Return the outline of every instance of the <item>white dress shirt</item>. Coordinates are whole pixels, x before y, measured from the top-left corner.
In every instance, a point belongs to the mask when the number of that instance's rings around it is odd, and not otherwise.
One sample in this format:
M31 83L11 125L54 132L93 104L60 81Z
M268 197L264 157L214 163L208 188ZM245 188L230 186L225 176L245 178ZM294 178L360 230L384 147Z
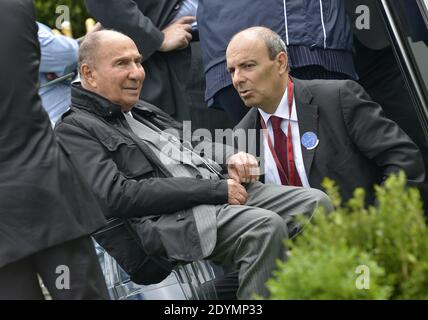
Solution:
M131 112L132 111L127 111L129 112L123 112L124 116L131 117L129 118L134 118Z
M281 123L281 129L287 137L288 129L288 123L290 118L291 123L293 154L296 168L298 172L303 187L310 187L307 176L305 171L300 142L300 135L296 110L295 100L293 95L293 100L291 116L289 118L288 93L288 89L286 89L279 105L274 114L269 114L260 109L258 109L266 125L269 137L274 147L274 137L272 125L269 120L272 115L285 119ZM282 184L275 161L265 137L264 146L264 155L265 183L270 184Z

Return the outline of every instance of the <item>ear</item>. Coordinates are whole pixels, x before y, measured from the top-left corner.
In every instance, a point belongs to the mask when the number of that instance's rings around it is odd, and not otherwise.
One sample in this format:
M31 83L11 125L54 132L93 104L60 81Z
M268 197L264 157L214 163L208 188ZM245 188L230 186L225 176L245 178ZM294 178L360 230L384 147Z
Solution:
M92 87L97 89L96 73L93 68L87 64L82 64L80 70L80 74L83 80Z
M278 65L279 73L282 74L288 72L288 57L286 53L285 52L281 52L277 54L276 60Z

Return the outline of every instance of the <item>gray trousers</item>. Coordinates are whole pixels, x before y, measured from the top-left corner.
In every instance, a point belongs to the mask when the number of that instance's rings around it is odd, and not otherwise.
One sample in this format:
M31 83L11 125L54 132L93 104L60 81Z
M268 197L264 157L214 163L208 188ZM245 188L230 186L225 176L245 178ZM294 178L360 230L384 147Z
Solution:
M214 251L206 258L222 265L229 265L238 270L239 285L237 293L238 299L251 299L254 293L267 297L268 293L264 283L271 277L276 266L275 261L279 259L285 260L286 249L283 243L283 239L295 237L304 226L299 226L295 223L293 218L298 215L303 215L308 223L316 208L321 205L328 211L332 211L332 206L328 197L321 191L316 189L264 184L258 182L247 186L248 198L246 205L217 205L217 240Z

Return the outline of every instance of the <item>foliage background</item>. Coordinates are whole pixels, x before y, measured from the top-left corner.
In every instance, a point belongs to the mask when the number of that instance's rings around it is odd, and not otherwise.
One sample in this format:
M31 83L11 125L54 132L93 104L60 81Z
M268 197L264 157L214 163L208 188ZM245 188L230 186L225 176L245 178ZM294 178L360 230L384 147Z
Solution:
M287 240L289 262L280 262L273 278L267 282L271 299L428 299L428 230L423 211L423 206L418 189L406 187L406 177L402 172L397 176L393 175L388 178L383 185L375 187L377 205L366 207L364 202L365 194L364 189L356 189L353 198L346 203L341 202L338 187L330 180L324 181L324 186L335 207L334 211L328 214L321 210L316 214L309 224L305 224L305 231L293 241ZM368 290L359 290L356 285L357 280L356 266L365 265L370 269L370 285Z
M74 38L78 38L82 36L86 33L85 24L85 20L90 16L85 7L84 0L35 0L34 2L36 10L36 15L37 21L41 22L47 25L52 28L55 28L55 22L59 14L56 13L57 6L61 5L65 5L69 7L70 11L70 17L72 28Z

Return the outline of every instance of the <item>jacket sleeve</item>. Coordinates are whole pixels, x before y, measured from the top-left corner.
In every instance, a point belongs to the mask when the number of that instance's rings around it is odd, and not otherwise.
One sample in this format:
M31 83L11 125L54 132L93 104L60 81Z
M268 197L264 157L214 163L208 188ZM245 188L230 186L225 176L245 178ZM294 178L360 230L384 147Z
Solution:
M392 173L402 170L406 173L408 181L412 183L419 183L423 181L425 176L425 171L421 153L416 145L396 123L385 117L382 109L380 105L372 101L363 88L357 83L353 81L346 81L344 86L340 87L340 101L343 112L344 118L349 134L362 153L368 158L375 161L378 167L382 168L383 172L383 180Z
M151 20L140 11L136 3L132 0L86 0L86 6L91 15L106 28L113 29L121 32L133 39L142 55L144 60L146 60L159 49L164 39L163 33L153 24Z
M54 73L59 76L63 76L68 72L77 68L78 52L79 46L76 40L65 36L53 34L50 28L39 23L38 24L39 28L38 37L40 43L41 57L39 71L42 73Z
M55 129L58 138L67 149L74 162L100 200L108 206L109 212L105 216L126 218L171 213L202 204L223 204L228 202L227 180L216 181L193 178L176 177L164 178L151 178L138 180L126 177L119 170L109 153L99 141L90 135L86 130L72 124L64 122L60 122Z

